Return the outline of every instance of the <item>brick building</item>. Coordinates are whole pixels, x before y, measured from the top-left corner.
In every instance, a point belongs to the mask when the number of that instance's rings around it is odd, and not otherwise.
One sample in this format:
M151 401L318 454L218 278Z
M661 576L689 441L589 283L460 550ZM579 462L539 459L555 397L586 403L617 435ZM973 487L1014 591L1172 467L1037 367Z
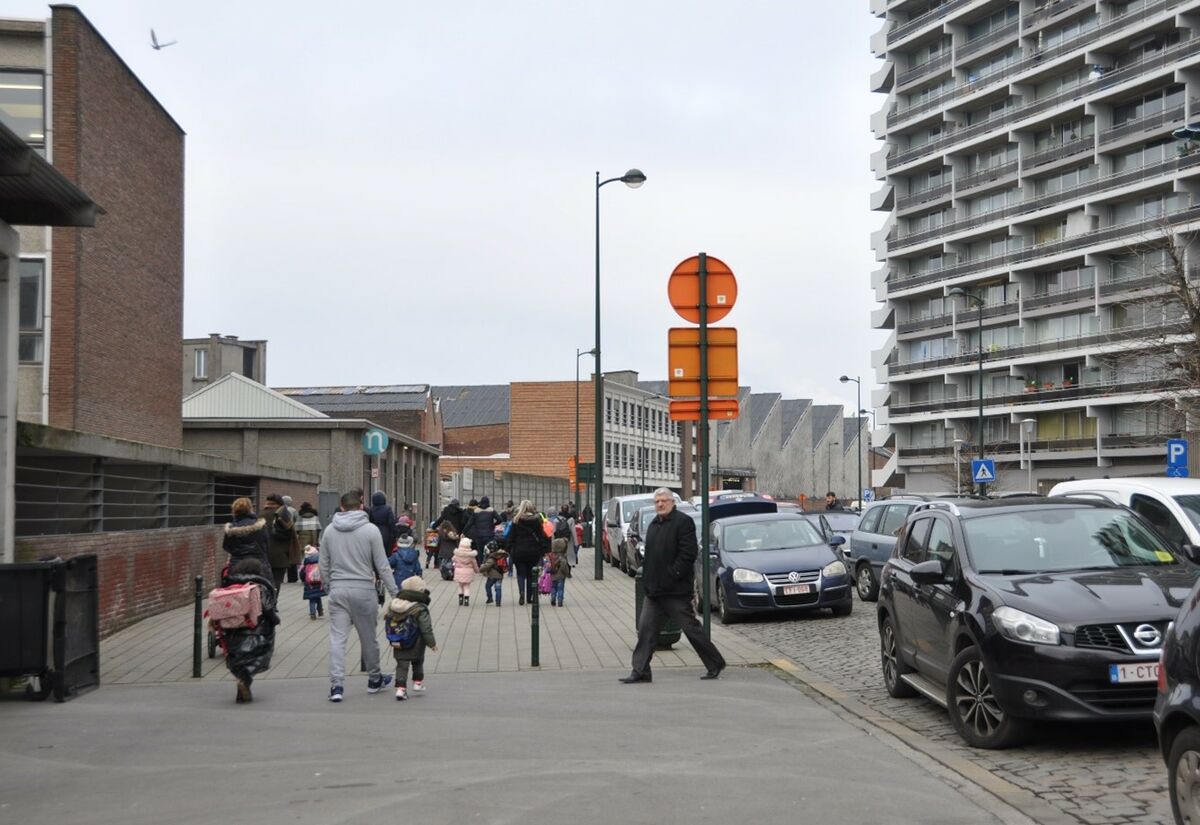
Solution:
M387 428L439 448L443 441L443 425L439 405L429 385L414 385L366 385L360 386L276 388L277 392L294 399L309 407L338 418L357 418L368 419Z
M443 426L443 452L458 456L495 456L509 452L510 385L433 386L432 391L436 403L440 404Z

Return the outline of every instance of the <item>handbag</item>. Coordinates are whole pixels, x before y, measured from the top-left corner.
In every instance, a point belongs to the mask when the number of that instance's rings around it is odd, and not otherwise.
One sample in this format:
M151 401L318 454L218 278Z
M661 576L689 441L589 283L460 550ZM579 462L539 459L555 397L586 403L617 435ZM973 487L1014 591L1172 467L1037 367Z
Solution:
M547 570L542 572L538 579L538 592L542 594L550 594L552 587L552 580L550 572Z

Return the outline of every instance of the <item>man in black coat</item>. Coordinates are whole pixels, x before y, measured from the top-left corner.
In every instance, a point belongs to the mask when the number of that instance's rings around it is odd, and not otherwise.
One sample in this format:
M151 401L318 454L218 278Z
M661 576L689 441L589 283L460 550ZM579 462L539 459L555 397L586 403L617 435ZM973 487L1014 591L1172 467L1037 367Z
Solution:
M693 566L699 553L694 520L676 509L674 496L669 489L659 488L654 495L656 516L647 529L642 574L645 597L638 629L638 640L632 655L632 673L619 681L628 684L652 681L650 662L660 629L668 618L674 618L706 667L706 672L702 679L716 679L726 665L723 656L705 635L692 607L693 581Z

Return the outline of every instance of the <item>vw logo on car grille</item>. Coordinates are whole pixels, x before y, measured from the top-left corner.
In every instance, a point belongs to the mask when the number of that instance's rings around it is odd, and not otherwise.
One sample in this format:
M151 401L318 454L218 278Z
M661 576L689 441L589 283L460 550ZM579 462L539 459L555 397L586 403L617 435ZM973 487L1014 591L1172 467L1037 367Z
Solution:
M788 581L794 583L799 582L801 577L798 572L794 571L788 574Z
M1161 641L1161 634L1154 626L1147 624L1142 624L1135 629L1133 635L1137 642L1147 648L1153 648L1158 646Z

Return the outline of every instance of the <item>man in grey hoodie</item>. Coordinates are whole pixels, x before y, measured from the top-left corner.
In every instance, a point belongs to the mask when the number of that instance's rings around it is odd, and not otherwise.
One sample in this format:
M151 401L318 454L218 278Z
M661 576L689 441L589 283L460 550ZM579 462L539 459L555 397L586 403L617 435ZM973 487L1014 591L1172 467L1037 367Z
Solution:
M325 589L329 596L330 632L330 702L342 702L345 671L345 652L351 626L357 631L363 655L363 663L369 674L367 693L377 693L391 683L391 674L381 674L377 638L378 602L375 586L377 577L392 597L397 590L385 553L380 532L363 509L362 497L360 491L351 491L341 496L341 507L321 535L320 570Z

